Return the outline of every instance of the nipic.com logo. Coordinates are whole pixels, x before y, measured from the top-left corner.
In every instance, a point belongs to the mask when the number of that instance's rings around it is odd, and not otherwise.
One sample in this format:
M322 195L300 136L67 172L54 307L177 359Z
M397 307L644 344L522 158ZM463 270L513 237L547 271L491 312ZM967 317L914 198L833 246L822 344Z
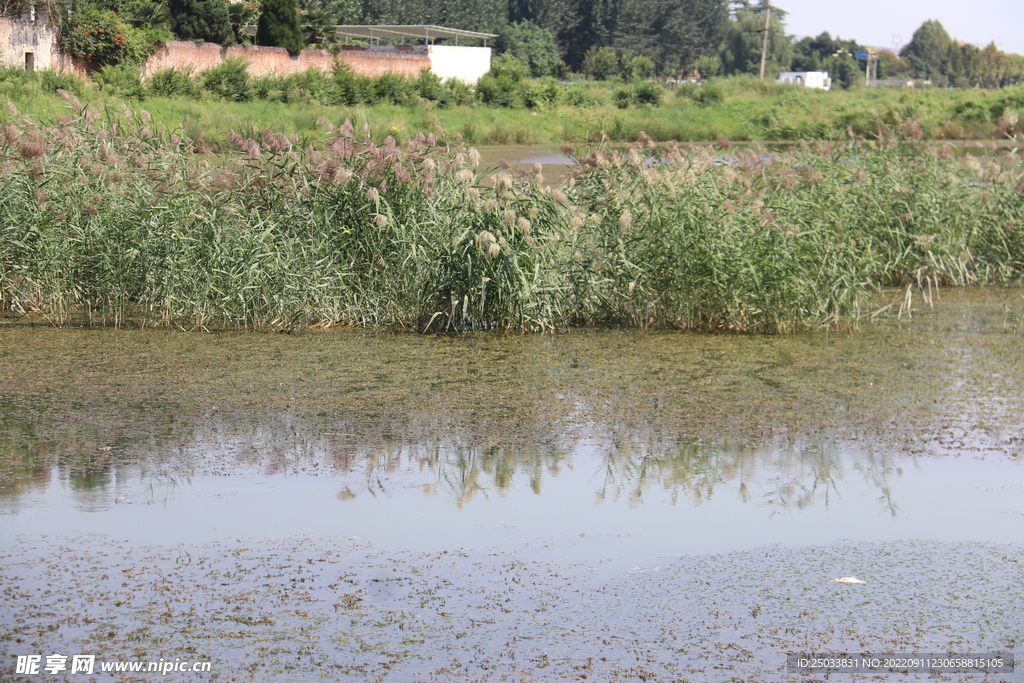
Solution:
M157 673L163 675L182 672L207 673L211 671L211 662L205 661L158 660L144 661L96 661L96 655L65 655L56 653L49 655L16 655L15 675L93 674L98 673Z

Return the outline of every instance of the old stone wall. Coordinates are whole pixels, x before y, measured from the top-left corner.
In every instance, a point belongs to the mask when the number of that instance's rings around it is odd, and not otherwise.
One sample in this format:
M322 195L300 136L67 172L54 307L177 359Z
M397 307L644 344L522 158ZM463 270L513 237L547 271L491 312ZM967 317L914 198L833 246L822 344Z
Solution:
M327 72L333 68L336 56L327 51L307 49L292 58L284 48L255 46L233 46L225 48L213 43L196 43L185 41L171 41L162 45L154 56L147 61L143 73L149 75L168 68L190 68L196 73L215 67L225 59L236 57L246 60L249 64L248 72L252 75L284 75L301 72L313 67ZM425 68L431 68L428 55L409 52L391 52L342 50L336 58L349 64L355 73L371 76L386 72L400 73L415 76Z
M0 17L0 63L6 66L23 67L36 70L57 67L54 61L56 53L54 44L55 34L48 24L46 15L42 12L35 13L29 8L19 17Z
M388 72L416 77L423 69L430 69L443 78L458 78L468 83L475 83L490 67L491 48L447 46L378 46L342 49L336 56L325 50L304 50L293 58L284 48L253 46L232 46L226 48L216 44L184 41L171 41L162 45L143 67L143 77L168 68L190 68L196 73L215 67L228 58L237 57L249 62L248 72L252 75L286 75L316 68L325 71L332 70L336 59L347 63L356 74L375 76ZM44 14L33 15L29 8L20 18L0 17L0 64L37 70L51 68L71 71L81 76L88 76L91 70L89 65L59 54L54 43L55 35Z

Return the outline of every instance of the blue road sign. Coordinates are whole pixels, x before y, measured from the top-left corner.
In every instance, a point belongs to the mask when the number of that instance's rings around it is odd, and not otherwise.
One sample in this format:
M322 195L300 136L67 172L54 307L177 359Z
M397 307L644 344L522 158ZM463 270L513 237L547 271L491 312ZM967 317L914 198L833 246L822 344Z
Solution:
M855 51L854 55L856 59L869 59L870 55L868 51Z

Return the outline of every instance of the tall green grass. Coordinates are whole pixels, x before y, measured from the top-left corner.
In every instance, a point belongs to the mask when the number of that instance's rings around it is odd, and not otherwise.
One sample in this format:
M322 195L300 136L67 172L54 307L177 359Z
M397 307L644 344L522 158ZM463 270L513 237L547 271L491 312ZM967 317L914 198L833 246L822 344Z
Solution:
M426 71L416 80L392 75L377 79L359 76L341 67L329 74L313 70L298 74L249 77L237 62L230 62L200 75L176 68L154 73L141 83L138 72L124 67L102 72L93 83L60 73L0 68L0 102L10 101L41 122L53 123L65 112L55 90L69 91L89 103L143 102L156 120L176 128L188 115L192 133L214 151L225 151L227 135L248 126L304 135L313 132L318 119L371 121L378 145L390 134L404 144L420 130L433 130L437 124L477 145L577 143L603 141L632 142L643 131L657 140L709 141L724 135L735 141L789 141L833 138L850 128L860 136L875 137L879 119L891 127L910 117L917 121L929 139L988 139L1001 137L1000 122L1006 110L1024 111L1024 88L961 91L894 89L887 88L824 92L734 78L668 90L652 82L635 83L582 81L562 84L551 79L515 82L516 91L500 101L519 103L513 108L486 105L480 92L452 81L443 82Z
M212 161L185 125L170 131L145 111L96 109L63 92L68 111L55 126L41 125L10 106L0 133L0 291L5 315L39 314L57 325L73 321L211 328L297 329L307 325L381 325L433 331L505 328L532 330L599 323L773 332L850 324L870 311L868 301L879 288L893 286L928 292L941 285L1020 281L1024 271L1024 200L1019 157L963 162L921 144L921 129L909 119L894 127L876 119L873 141L858 137L797 145L784 153L706 148L693 153L643 136L625 151L591 148L564 184L553 188L535 171L521 175L478 172L479 155L436 131L399 145L392 136L376 143L369 128L320 120L316 135L287 135L266 129L230 134L231 155Z

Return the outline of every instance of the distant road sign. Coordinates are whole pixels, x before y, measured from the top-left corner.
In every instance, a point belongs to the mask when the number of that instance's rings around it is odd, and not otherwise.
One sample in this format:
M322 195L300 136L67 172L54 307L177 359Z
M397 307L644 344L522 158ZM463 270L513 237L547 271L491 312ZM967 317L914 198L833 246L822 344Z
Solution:
M870 55L868 51L855 51L854 55L856 59L869 59Z

